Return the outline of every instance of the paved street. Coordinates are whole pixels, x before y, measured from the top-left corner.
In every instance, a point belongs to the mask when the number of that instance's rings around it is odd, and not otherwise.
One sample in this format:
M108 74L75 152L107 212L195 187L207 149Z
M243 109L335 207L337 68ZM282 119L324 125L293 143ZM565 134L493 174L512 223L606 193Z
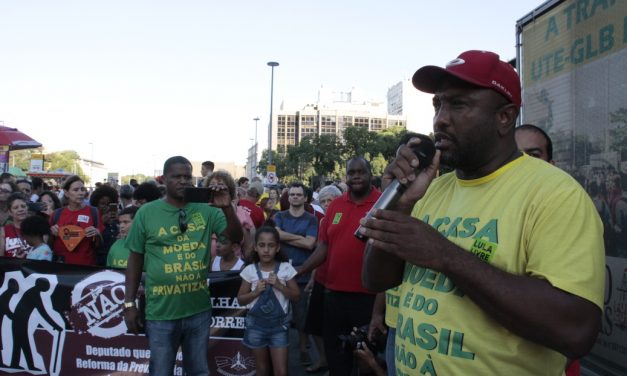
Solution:
M298 345L298 334L296 330L290 328L290 346L289 350L288 371L290 376L298 376L313 375L311 376L321 375L321 376L325 374L325 372L312 373L308 373L304 370L309 366L302 366L300 363L300 355ZM317 354L312 343L311 345L310 352L310 356L313 362L315 362L317 358Z

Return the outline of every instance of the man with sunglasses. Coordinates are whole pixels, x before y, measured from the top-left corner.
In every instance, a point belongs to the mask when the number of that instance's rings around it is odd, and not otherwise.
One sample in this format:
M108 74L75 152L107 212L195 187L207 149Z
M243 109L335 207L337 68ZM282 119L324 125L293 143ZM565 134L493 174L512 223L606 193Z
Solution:
M145 328L151 352L149 369L150 375L172 375L178 348L182 346L183 358L183 369L187 375L208 375L207 359L211 311L210 297L207 282L211 254L210 247L212 234L239 243L243 235L240 223L232 207L228 191L215 187L213 206L203 203L189 203L185 201L185 188L192 187L192 165L185 157L176 156L168 159L164 165L165 198L142 205L136 214L132 228L128 235L125 245L130 251L126 275L126 290L124 316L129 332L137 333L143 325L136 304L136 295L143 268L145 272L146 317Z

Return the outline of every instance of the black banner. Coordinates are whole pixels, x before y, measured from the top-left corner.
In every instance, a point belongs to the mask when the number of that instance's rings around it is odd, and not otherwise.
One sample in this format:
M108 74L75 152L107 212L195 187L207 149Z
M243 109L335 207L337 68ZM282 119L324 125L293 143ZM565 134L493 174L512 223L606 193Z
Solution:
M131 375L147 374L150 355L146 336L128 334L122 315L124 296L124 273L119 271L92 267L15 259L0 257L0 335L2 339L0 353L0 372L21 375ZM210 287L213 307L209 351L209 364L211 373L228 376L250 376L255 374L254 358L250 350L241 344L244 330L246 310L238 305L236 297L241 281L238 272L210 273ZM173 375L182 375L182 357L179 352Z

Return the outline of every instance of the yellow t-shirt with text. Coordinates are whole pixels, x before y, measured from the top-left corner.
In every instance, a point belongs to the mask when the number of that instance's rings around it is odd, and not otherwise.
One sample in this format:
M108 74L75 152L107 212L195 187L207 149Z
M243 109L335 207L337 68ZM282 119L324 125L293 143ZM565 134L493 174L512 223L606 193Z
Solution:
M396 323L398 315L399 299L400 299L399 295L400 291L398 286L393 288L386 290L385 295L386 308L385 313L385 324L390 328L396 328Z
M432 183L423 199L415 205L412 215L434 227L449 240L485 261L509 273L547 280L553 286L588 300L602 308L604 287L604 250L601 221L591 200L579 184L566 173L547 163L524 155L485 177L474 180L461 180L453 173L443 175ZM400 295L396 335L396 367L399 375L562 375L567 361L562 354L513 334L484 312L442 273L406 263Z

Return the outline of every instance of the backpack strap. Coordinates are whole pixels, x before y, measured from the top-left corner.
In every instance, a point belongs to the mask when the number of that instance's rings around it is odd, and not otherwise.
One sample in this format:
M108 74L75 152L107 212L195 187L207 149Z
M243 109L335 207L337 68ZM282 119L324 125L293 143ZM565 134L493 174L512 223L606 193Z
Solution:
M95 227L97 228L99 224L99 214L96 207L90 206L90 209L93 220L94 226ZM53 225L57 224L58 221L62 212L63 208L57 208L53 213L53 219L52 223Z
M99 214L97 208L93 206L90 206L91 213L93 220L93 226L96 228L98 228L99 222Z
M59 209L55 209L55 210L53 213L53 218L52 225L58 224L57 223L60 217L61 213L63 209L64 208L57 208Z
M260 280L263 279L262 276L259 265L259 263L254 263L254 264L258 277Z

